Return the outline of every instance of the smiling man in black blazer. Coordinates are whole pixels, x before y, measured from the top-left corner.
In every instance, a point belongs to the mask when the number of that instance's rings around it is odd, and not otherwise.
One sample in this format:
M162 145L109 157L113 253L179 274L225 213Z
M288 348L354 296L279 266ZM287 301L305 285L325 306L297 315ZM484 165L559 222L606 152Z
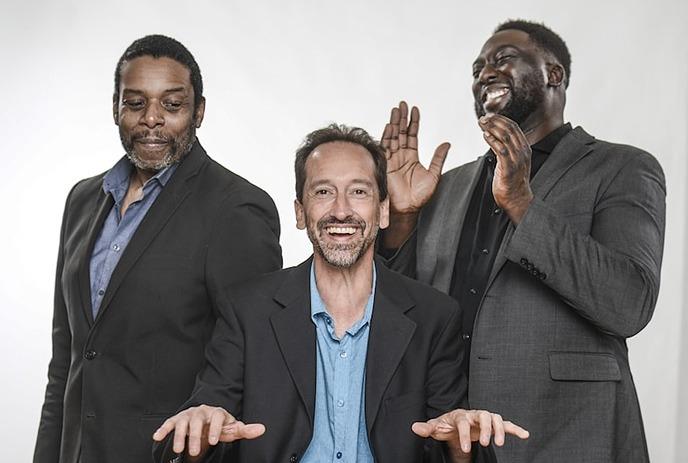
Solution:
M216 320L220 288L232 282L281 267L278 214L268 194L209 159L194 133L201 124L205 107L200 70L192 55L182 44L165 36L148 36L131 43L116 66L113 114L126 154L109 172L79 182L68 196L63 219L57 268L53 325L53 353L34 457L34 463L87 463L142 462L150 460L150 434L190 396L195 376L203 364L203 351Z
M228 292L225 306L207 350L207 366L199 376L194 393L179 414L167 420L153 437L158 441L166 440L156 451L157 462L181 461L185 448L189 459L252 463L341 461L347 463L446 461L455 463L471 461L471 440L488 446L494 432L496 445L502 445L505 433L526 437L528 432L490 412L458 410L466 396L466 380L462 374L463 348L457 340L461 329L460 312L452 298L374 263L374 243L379 229L388 226L388 203L386 185L386 162L383 149L364 130L334 125L311 133L296 154L296 209L297 228L306 229L314 251L313 257L296 267L262 276ZM445 447L423 439L429 436L448 443ZM220 441L234 444L210 449Z

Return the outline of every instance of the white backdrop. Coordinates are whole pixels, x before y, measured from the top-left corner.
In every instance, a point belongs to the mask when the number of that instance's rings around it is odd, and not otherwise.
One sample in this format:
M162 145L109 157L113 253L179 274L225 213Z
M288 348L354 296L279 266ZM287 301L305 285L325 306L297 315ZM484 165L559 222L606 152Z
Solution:
M111 116L113 69L121 53L136 37L159 32L179 39L194 53L203 72L207 102L206 117L198 136L213 158L269 191L280 210L285 265L294 265L309 254L306 236L294 228L292 155L304 134L331 121L362 126L379 136L390 107L403 97L421 108L421 155L426 162L437 144L448 139L453 146L445 169L472 160L486 149L472 111L471 63L497 23L512 17L542 20L563 36L572 51L573 67L566 118L600 138L632 144L654 153L666 170L668 184L666 245L660 300L652 323L629 343L652 459L659 462L688 461L678 448L688 433L682 418L688 411L688 354L686 302L686 248L688 89L688 9L683 0L554 2L543 0L476 2L451 1L216 1L35 1L3 0L0 6L0 71L2 156L0 190L2 206L0 289L0 352L2 363L0 436L4 461L29 461L32 454L49 359L53 277L62 209L68 189L79 179L108 169L123 152Z

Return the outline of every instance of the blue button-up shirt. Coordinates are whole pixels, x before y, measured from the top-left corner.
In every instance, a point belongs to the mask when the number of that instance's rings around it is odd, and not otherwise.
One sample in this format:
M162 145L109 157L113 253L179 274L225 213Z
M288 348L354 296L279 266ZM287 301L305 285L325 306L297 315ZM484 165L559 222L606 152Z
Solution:
M176 169L178 164L174 164L160 171L144 183L142 197L129 205L122 218L121 213L121 206L127 192L133 166L127 158L123 157L116 165L105 174L103 181L103 189L106 194L112 195L115 203L105 221L101 231L95 243L90 262L90 283L93 317L95 318L99 308L113 272L131 238L153 203Z
M376 281L376 273L373 267L373 281L372 290L362 318L351 326L339 340L336 336L334 322L318 292L313 266L311 266L310 288L311 300L311 318L316 327L317 352L316 375L316 395L313 437L302 459L302 463L374 463L368 439L365 418L365 368L370 322L372 315Z

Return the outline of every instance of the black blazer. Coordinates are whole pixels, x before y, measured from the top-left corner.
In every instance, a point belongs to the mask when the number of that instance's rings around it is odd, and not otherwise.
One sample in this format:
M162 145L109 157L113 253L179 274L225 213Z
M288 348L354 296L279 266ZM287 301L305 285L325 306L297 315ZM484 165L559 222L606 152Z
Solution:
M245 422L265 423L266 433L258 439L240 442L212 452L209 459L220 460L217 454L224 452L224 461L252 463L294 462L300 459L310 442L313 431L316 385L316 329L310 317L309 260L299 266L260 277L227 294L228 308L219 320L206 354L208 365L199 376L193 395L183 407L204 404L223 407ZM461 367L463 356L460 315L456 301L438 291L389 270L382 265L376 265L377 281L366 362L365 415L371 449L378 463L424 462L430 452L440 452L440 447L413 434L410 428L413 422L437 416L461 405L466 393L466 383ZM156 461L167 462L175 458L169 439L156 449Z
M133 236L112 276L97 317L93 320L90 299L89 264L94 242L113 203L113 198L102 191L103 174L80 182L73 188L67 200L63 219L57 267L53 327L53 353L34 457L34 463L97 463L150 461L151 434L191 393L196 375L203 365L203 352L216 320L219 290L228 283L281 267L278 215L273 202L266 193L211 160L197 141L152 206Z

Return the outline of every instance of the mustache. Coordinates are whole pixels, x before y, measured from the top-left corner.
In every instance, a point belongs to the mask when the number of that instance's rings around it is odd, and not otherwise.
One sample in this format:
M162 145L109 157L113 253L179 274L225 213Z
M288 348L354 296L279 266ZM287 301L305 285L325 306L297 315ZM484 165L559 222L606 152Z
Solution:
M326 227L332 225L354 225L358 226L363 230L365 229L366 225L363 220L352 215L349 215L343 219L339 219L333 216L324 217L317 222L317 229L321 230Z
M170 140L168 136L159 131L139 131L141 132L136 132L132 134L130 138L132 141L136 141L144 139L152 139L159 140L165 142L169 142Z

